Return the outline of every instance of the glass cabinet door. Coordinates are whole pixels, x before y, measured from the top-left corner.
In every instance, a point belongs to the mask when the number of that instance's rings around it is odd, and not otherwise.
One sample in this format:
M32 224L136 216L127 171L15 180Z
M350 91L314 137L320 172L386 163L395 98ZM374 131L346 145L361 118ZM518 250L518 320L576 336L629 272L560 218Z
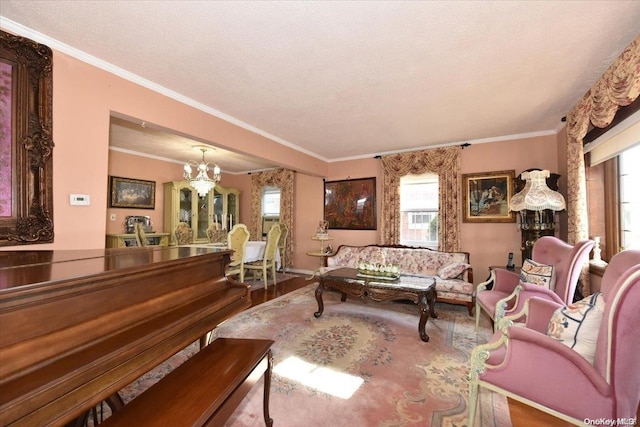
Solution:
M179 221L187 223L192 229L194 225L192 221L194 216L192 195L194 194L190 188L181 188L179 191L179 199L180 197L179 206L180 206L179 213Z
M233 217L229 219L230 225L235 224L240 220L237 216L237 198L238 200L237 194L233 193L229 193L227 197L228 197L227 204L228 202L228 213Z
M197 199L197 208L198 216L197 214L198 221L196 235L196 239L207 239L206 231L209 225L209 204L211 199L209 195L202 197L197 197L197 193L193 193Z

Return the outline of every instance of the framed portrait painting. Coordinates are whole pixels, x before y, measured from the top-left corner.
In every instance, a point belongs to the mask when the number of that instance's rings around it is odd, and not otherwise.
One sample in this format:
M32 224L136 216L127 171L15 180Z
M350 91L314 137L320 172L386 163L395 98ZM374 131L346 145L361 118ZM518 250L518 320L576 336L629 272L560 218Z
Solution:
M328 229L371 230L376 230L376 186L375 177L367 178L336 181L324 182L324 189L325 198L324 209L324 218L328 223Z
M515 222L515 213L510 211L510 200L514 193L514 188L515 170L489 172L469 174L463 174L463 222Z
M155 209L155 181L148 181L112 176L110 176L109 207L117 208Z

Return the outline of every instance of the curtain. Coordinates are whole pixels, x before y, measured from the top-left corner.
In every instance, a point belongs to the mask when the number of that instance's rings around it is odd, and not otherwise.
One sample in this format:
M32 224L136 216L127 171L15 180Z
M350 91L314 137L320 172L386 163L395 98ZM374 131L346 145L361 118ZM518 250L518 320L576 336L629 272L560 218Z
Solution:
M588 238L587 204L583 141L591 122L596 127L602 128L609 125L613 119L619 107L628 105L636 99L640 92L640 36L638 36L625 50L574 107L568 115L566 128L567 138L568 224L568 242L574 244L581 240ZM583 275L584 288L588 288L588 276L585 271ZM587 289L583 289L583 294L588 294Z
M461 203L460 199L461 177L460 157L461 147L452 147L382 156L383 172L383 197L381 213L382 218L381 231L381 244L400 244L400 181L403 176L411 174L437 173L439 178L439 210L438 214L439 224L438 230L439 250L449 252L455 252L460 250L460 221Z
M263 172L252 173L251 178L251 204L252 220L249 229L252 236L261 236L262 226L262 191L264 186L272 186L279 187L281 191L280 200L280 214L279 221L287 225L289 230L289 237L286 242L285 256L291 266L294 264L292 246L294 231L293 227L294 203L294 192L295 172L287 169L281 169Z

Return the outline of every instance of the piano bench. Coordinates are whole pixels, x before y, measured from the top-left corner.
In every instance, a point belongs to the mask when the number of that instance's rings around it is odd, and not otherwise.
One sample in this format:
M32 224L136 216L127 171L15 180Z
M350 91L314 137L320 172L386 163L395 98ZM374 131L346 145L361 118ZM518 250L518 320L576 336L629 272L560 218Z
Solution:
M222 426L257 381L264 375L264 399L263 406L265 425L271 427L273 422L269 415L268 406L272 365L271 340L218 338L212 342L105 420L101 427L142 425L191 426Z

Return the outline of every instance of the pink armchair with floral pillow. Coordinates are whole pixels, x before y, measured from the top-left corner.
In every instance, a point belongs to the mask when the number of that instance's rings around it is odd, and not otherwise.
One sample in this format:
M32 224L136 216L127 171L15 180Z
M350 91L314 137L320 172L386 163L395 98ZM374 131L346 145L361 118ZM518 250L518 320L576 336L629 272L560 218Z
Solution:
M582 268L587 261L594 244L592 240L579 241L576 245L571 245L554 236L544 236L537 240L533 247L532 254L532 260L523 260L523 274L525 265L534 265L528 277L523 280L521 275L505 269L493 269L489 281L479 284L476 290L476 331L478 327L480 312L485 311L496 325L502 317L521 311L527 299L534 296L550 300L562 304L568 304L572 302ZM548 275L547 280L539 279L537 283L532 283L536 274L546 269ZM487 284L492 281L494 287L488 291Z
M553 301L532 297L525 305L526 323L513 324L507 316L489 343L475 347L471 356L469 412L469 427L475 425L479 386L505 395L577 425L582 425L590 420L610 420L614 423L625 419L632 426L640 400L640 309L640 250L628 250L616 255L609 264L602 279L601 292L568 307ZM569 320L583 322L582 326L572 330ZM582 319L573 315L579 311L579 307L587 308ZM572 312L571 319L565 316L567 311ZM584 301L600 300L590 305ZM592 314L591 323L586 320Z

